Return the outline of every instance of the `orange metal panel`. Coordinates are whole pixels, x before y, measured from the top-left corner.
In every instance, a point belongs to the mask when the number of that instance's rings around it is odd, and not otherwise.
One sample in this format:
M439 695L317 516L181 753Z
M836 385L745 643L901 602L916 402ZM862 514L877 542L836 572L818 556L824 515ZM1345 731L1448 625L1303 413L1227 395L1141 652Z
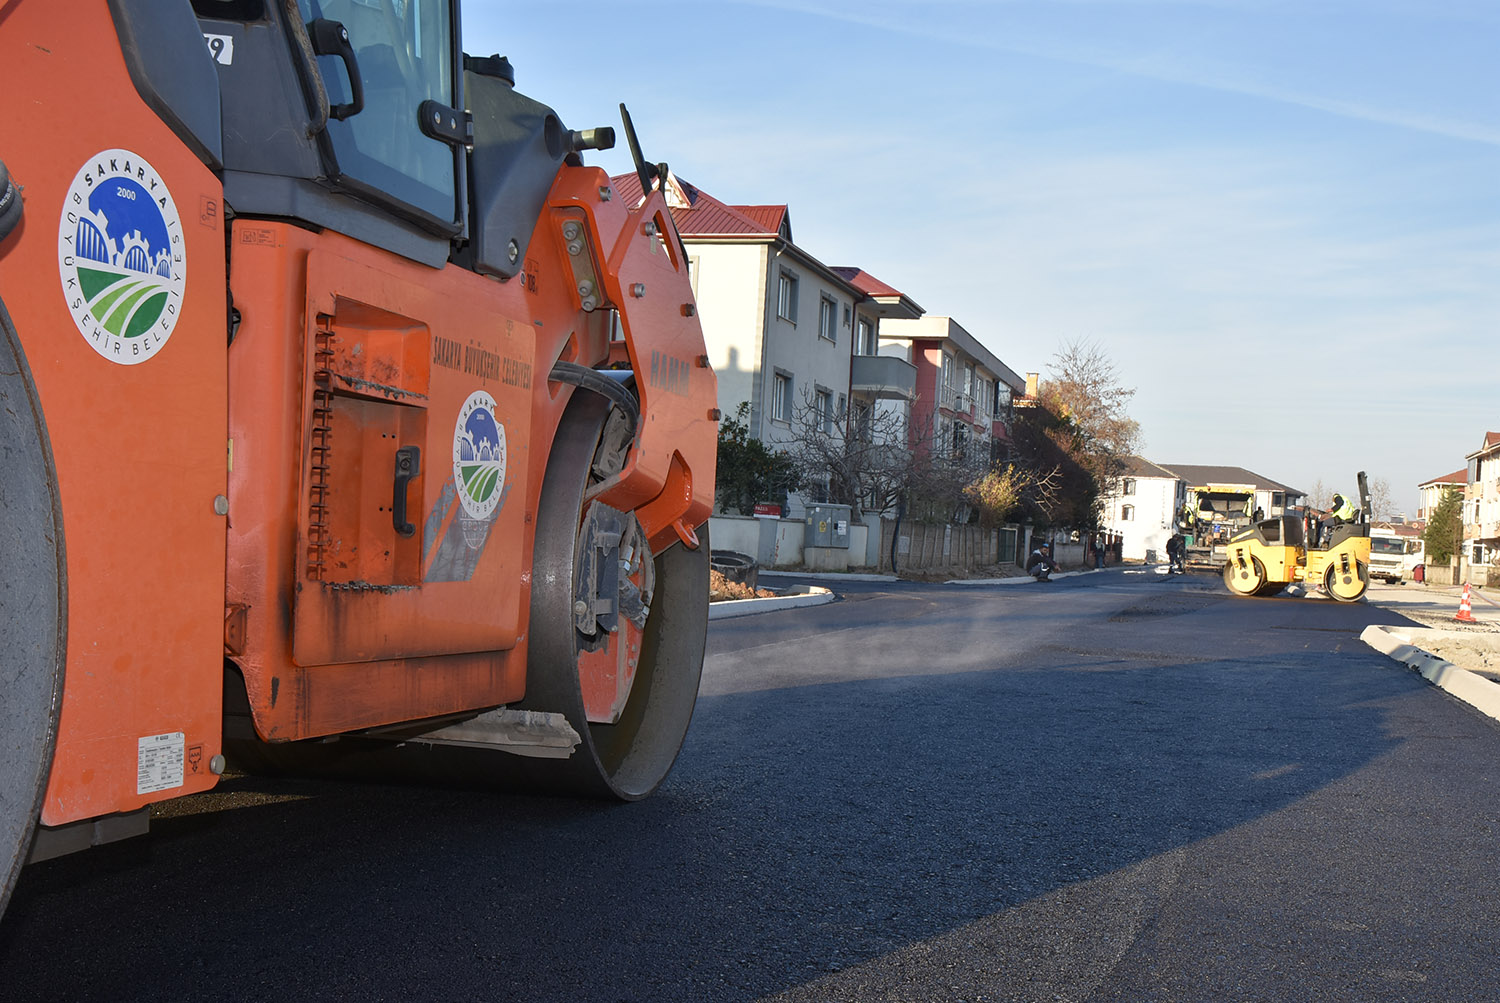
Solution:
M259 731L269 739L295 739L448 714L517 700L524 690L525 647L519 644L529 597L530 528L535 479L532 418L534 336L520 285L507 287L453 266L435 271L333 233L314 234L288 225L240 219L233 226L231 287L244 319L231 351L232 504L229 601L246 607L242 667ZM420 448L420 471L405 492L413 536L397 534L392 511L396 449Z
M558 358L598 366L610 357L608 313L583 311L568 272L559 213L539 220L522 278L501 284L451 266L435 271L332 233L316 234L278 223L237 219L231 244L232 291L244 319L231 351L232 503L228 601L244 611L243 669L258 730L267 738L291 740L474 709L517 700L523 692L533 524L551 438L573 388L544 378ZM684 265L642 223L666 218L659 195L635 213L610 198L602 170L562 169L550 203L587 221L591 243L623 277L602 276L608 301L618 306L644 405L640 443L626 469L600 496L619 509L639 508L654 552L701 525L711 506L715 441L708 413L717 397L712 372L698 363L704 349ZM381 485L397 448L412 443L422 448L422 473L407 495L418 533L407 542L392 535ZM504 440L503 463L458 454L490 422ZM628 679L637 650L611 651L584 661ZM420 578L402 549L420 547Z
M608 485L600 497L619 510L635 510L655 553L679 539L696 546L691 530L705 522L712 507L717 440L711 422L717 398L716 378L708 366L686 266L680 255L663 195L653 191L640 206L630 207L614 197L604 171L579 168L561 171L549 202L553 212L543 225L559 270L567 275L567 257L560 229L581 208L588 218L590 234L603 254L601 278L606 298L619 309L629 361L636 376L644 418L638 447L618 481Z
M57 464L66 537L69 604L67 675L58 744L41 820L52 825L119 811L213 786L209 762L220 750L225 520L215 503L225 492L226 344L221 190L216 180L141 101L126 71L105 0L10 4L0 14L0 92L17 96L0 116L0 152L24 193L25 221L0 250L0 286L34 370Z

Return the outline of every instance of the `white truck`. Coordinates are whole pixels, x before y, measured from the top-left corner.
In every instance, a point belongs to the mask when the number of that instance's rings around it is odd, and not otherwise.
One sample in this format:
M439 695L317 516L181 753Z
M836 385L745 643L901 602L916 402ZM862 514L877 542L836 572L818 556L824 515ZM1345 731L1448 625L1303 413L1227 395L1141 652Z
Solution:
M1392 528L1372 527L1371 532L1371 547L1369 567L1369 577L1373 580L1382 580L1388 584L1398 584L1414 578L1415 568L1425 562L1424 546L1420 536L1413 534L1403 534Z

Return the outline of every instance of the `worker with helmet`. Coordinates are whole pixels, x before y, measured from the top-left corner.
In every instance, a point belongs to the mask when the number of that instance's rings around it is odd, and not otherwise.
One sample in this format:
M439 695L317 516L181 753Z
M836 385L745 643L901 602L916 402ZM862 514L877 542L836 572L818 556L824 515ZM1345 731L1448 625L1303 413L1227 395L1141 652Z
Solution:
M1355 521L1359 511L1355 504L1338 493L1334 493L1332 500L1330 514L1335 527Z

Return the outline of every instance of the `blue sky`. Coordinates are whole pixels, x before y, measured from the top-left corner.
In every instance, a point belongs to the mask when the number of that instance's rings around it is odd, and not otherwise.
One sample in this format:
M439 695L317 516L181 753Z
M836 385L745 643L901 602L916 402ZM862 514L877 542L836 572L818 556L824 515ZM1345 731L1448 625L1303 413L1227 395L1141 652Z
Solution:
M1415 512L1417 482L1458 469L1489 428L1499 430L1500 349L1500 4L1489 0L1035 0L889 3L829 2L471 5L464 18L465 49L511 56L520 90L553 106L570 129L617 123L617 102L628 103L647 156L728 203L788 203L797 243L829 265L857 265L909 294L931 313L952 315L1018 372L1041 371L1070 339L1097 341L1137 393L1132 409L1152 461L1241 465L1299 488L1351 486L1357 468L1389 481L1397 506ZM591 159L615 174L630 168L623 148Z

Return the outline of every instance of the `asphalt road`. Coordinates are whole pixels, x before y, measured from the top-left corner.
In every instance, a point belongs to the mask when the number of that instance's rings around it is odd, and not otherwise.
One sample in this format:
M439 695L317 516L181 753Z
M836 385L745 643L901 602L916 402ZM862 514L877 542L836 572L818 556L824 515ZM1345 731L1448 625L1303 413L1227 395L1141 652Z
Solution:
M602 1000L1450 1001L1499 999L1500 872L1495 845L1500 796L1500 729L1357 640L1366 623L1401 621L1378 606L1299 599L1233 600L1211 576L1164 579L1115 571L1035 586L850 585L841 603L712 623L702 696L682 759L655 797L628 807L473 793L241 778L157 813L151 836L34 866L24 873L0 929L0 998L11 1000Z

